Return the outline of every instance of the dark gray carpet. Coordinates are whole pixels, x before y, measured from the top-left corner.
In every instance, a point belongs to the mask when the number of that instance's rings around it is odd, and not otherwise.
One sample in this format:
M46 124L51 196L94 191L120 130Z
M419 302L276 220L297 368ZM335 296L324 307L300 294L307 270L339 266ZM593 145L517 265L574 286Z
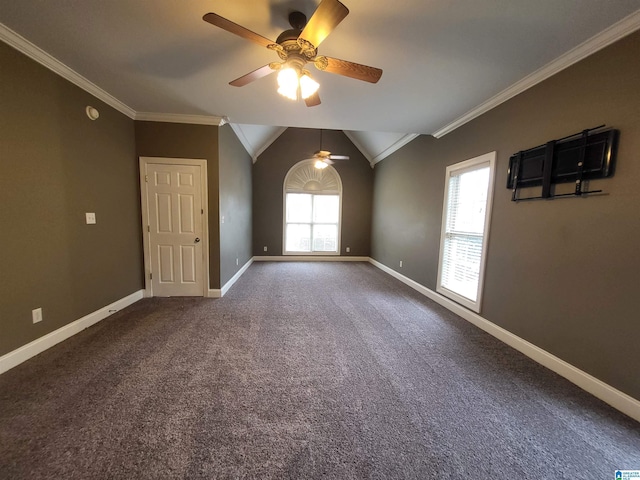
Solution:
M640 425L366 263L258 263L253 265L223 299L146 299L0 376L0 477L4 479L268 478L539 479L613 479L615 468L640 468Z

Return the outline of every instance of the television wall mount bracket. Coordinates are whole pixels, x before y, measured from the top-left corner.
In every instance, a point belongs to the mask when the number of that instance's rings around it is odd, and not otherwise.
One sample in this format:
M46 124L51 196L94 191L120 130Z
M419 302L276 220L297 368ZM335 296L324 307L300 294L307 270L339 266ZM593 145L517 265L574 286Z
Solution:
M542 145L518 152L510 158L507 187L512 190L512 202L573 196L581 196L602 192L602 190L585 190L585 184L589 179L606 177L612 175L618 131L613 129L601 131L605 124L559 139L550 141ZM575 188L572 193L554 194L552 188L555 183L575 182ZM542 186L541 196L518 198L519 188Z

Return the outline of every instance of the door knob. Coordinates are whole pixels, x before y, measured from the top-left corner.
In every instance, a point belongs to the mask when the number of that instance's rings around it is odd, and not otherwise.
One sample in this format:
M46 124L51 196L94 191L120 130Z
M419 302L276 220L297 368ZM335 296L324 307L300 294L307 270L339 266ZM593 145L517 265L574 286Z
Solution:
M200 241L200 238L198 237L196 237L194 242L197 243L201 242Z

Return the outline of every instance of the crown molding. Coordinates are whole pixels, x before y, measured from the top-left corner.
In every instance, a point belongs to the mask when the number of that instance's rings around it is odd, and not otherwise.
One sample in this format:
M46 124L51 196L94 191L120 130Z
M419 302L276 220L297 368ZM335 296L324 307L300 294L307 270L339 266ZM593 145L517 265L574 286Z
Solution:
M350 131L343 131L348 138L365 157L369 162L373 169L374 165L401 148L419 136L419 134L407 134L402 137L379 153L374 156L371 156L366 149Z
M372 166L379 162L401 148L419 136L419 134L407 134L391 145L374 157L371 161Z
M0 39L4 42L50 70L74 84L133 120L135 116L135 111L131 108L96 85L72 69L9 28L0 22Z
M436 138L440 138L519 94L585 58L632 33L640 28L640 9L621 20L537 70L515 83L511 86L476 107L455 120L431 134Z
M229 124L236 136L252 159L252 163L256 164L257 156L252 145L251 144L239 124L230 123Z
M76 72L71 68L55 58L0 22L0 39L9 45L70 82L132 119L136 120L211 125L221 126L228 120L224 117L197 115L165 114L142 112L137 112L84 77Z
M279 127L263 144L256 152L256 162L258 157L278 139L287 129L287 127Z
M241 124L229 123L229 124L239 140L247 152L251 157L254 164L257 162L259 155L263 153L288 127L277 127L271 136L263 143L261 147L256 149L250 142L243 129Z
M134 119L138 121L164 122L169 123L178 123L204 125L210 125L221 126L228 122L227 121L226 117L203 115L177 114L165 113L142 112L136 112Z
M343 132L347 137L360 152L366 159L370 164L373 169L372 156L369 154L367 150L350 131L343 130Z

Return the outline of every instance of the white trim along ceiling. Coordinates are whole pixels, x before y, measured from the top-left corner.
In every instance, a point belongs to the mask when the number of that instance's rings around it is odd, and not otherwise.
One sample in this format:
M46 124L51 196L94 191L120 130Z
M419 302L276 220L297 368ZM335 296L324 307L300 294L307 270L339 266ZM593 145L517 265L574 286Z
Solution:
M421 134L430 134L437 138L441 137L524 91L640 28L640 10L636 10L577 45L543 66L533 71L498 93L482 101L465 113L445 123L429 132L387 132L344 129L345 134L362 153L372 166L408 143ZM0 22L0 39L6 43L99 99L130 118L138 120L213 125L219 126L229 123L254 162L265 149L287 129L283 126L259 125L236 122L224 115L182 114L184 113L138 111L119 98L110 93L55 57L39 46L35 44L5 24ZM358 6L357 0L352 0L353 10ZM364 15L362 11L355 13L351 11L352 16ZM4 16L0 10L0 21L5 22ZM386 72L389 77L394 72Z

